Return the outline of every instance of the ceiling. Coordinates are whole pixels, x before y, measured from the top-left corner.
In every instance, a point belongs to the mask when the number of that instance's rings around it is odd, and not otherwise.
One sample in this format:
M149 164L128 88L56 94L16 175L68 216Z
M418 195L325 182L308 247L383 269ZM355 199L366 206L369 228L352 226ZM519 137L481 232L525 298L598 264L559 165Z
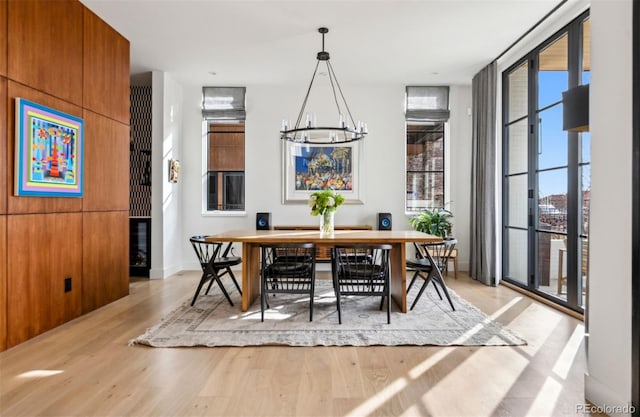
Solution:
M325 48L331 55L331 62L340 83L469 84L474 74L495 58L553 8L560 0L421 0L416 1L394 0L295 0L282 1L260 0L80 0L89 8L129 40L131 47L131 73L136 74L156 70L168 72L181 83L199 85L247 85L296 83L307 84L313 71L316 53L321 50L321 36L316 29L324 25L330 30L325 39Z

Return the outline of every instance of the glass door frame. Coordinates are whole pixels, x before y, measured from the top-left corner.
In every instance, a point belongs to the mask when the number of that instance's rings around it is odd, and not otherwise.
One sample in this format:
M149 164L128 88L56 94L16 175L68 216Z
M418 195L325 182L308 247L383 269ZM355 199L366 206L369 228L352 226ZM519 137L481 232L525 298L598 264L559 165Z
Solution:
M568 89L580 85L582 78L582 23L589 18L589 11L586 11L554 34L522 58L513 64L502 73L502 130L502 161L503 200L502 215L502 279L556 303L580 313L584 313L584 300L580 303L582 295L582 269L579 260L581 236L582 191L580 174L583 164L580 160L581 150L581 138L579 133L567 132L568 149L567 170L567 239L566 254L567 276L567 300L538 289L540 276L537 270L540 261L538 233L543 232L538 227L539 212L537 174L544 170L538 170L537 152L540 140L539 127L537 121L539 113L559 103L555 102L538 110L539 83L538 74L540 52L566 34L568 35ZM508 232L511 227L505 223L509 216L508 180L510 176L508 169L509 145L509 126L525 118L523 116L509 121L509 75L525 63L528 65L527 91L528 156L527 154L528 176L527 183L528 187L527 204L528 221L527 240L527 277L522 277L526 283L504 276L508 268L509 255Z

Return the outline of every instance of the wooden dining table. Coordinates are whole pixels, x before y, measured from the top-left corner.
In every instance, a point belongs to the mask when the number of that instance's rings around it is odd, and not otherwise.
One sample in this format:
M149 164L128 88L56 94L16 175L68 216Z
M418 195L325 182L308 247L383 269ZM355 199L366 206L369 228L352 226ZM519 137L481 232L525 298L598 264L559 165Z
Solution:
M253 302L260 294L260 244L289 243L313 243L317 246L332 247L339 245L372 244L389 244L393 247L390 252L390 285L392 299L397 303L403 313L407 313L406 280L406 244L414 242L439 242L443 238L416 231L385 231L363 230L337 230L331 235L322 235L319 231L307 230L232 230L210 235L206 239L212 241L237 242L242 243L242 257L243 261L242 276L242 300L241 307L242 311L247 311Z

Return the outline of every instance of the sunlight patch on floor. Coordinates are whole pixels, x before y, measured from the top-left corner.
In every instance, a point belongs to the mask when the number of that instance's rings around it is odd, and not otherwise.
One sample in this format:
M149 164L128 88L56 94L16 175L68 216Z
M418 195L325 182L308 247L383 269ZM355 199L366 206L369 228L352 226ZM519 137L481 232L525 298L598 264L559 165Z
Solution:
M346 417L359 417L372 414L381 406L408 386L408 381L404 378L398 378L366 401L346 414Z
M562 379L566 379L583 342L584 338L584 325L577 325L558 358L552 369L554 373Z
M562 385L551 377L547 377L543 385L538 392L526 415L529 416L550 416L554 415L554 411L559 397L562 390Z
M65 371L59 370L33 370L31 371L25 372L21 374L17 375L17 378L43 378L52 376L60 374L64 372Z

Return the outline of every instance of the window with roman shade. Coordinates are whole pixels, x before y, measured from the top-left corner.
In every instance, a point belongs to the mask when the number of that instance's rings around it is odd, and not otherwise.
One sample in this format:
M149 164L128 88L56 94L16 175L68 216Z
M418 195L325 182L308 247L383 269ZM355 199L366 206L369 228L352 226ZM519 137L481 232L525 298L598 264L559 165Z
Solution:
M405 111L406 123L406 212L413 212L421 211L425 209L444 208L446 200L445 195L445 132L450 113L449 108L449 86L406 86L406 107Z
M246 87L203 87L202 113L207 133L207 165L206 169L207 177L205 195L207 212L236 212L245 210L245 132L244 123L246 118L245 99Z

